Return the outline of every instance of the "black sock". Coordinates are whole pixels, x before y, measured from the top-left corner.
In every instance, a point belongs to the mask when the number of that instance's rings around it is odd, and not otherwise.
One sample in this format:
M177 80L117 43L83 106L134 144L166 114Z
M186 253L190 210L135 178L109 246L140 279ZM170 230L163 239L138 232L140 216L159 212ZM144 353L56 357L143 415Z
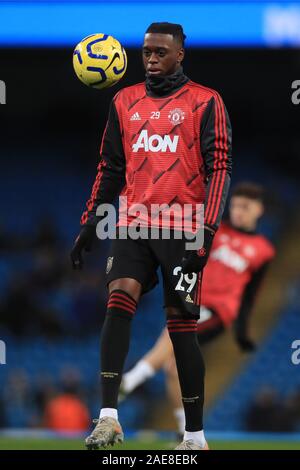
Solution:
M193 319L173 318L168 319L167 324L169 333L173 346L181 389L183 406L185 411L186 425L186 431L195 432L203 429L203 415L204 393L204 382L205 368L204 363L197 339L197 321Z
M101 370L102 408L117 408L119 387L121 382L124 363L128 352L130 339L131 321L134 315L136 308L136 301L128 294L121 290L113 290L109 296L107 312L102 331L101 342Z

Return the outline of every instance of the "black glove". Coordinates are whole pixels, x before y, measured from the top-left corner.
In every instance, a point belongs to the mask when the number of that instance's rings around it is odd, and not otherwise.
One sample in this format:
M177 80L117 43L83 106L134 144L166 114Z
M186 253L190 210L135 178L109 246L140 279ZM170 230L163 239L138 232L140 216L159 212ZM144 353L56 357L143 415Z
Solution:
M182 260L182 273L185 274L197 273L203 270L208 260L209 254L213 240L214 236L214 232L208 228L204 228L204 240L203 247L199 250L187 250Z
M83 266L83 261L82 254L83 248L87 252L91 252L93 242L96 236L96 226L86 225L81 230L78 236L75 241L74 245L71 252L71 258L73 269L77 269L81 270Z
M237 335L236 340L241 350L245 352L254 352L256 349L256 344L249 338L245 336L238 336Z

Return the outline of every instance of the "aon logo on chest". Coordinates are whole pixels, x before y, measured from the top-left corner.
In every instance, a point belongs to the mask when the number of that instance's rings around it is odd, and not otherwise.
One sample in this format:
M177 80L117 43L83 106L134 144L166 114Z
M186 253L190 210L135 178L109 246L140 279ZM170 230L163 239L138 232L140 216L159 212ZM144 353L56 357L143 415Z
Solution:
M146 152L166 152L167 150L173 153L176 152L177 147L179 139L179 136L175 136L171 137L170 135L159 136L161 135L156 134L149 136L147 130L142 130L138 137L136 142L132 146L133 152L138 152L138 150L142 149Z

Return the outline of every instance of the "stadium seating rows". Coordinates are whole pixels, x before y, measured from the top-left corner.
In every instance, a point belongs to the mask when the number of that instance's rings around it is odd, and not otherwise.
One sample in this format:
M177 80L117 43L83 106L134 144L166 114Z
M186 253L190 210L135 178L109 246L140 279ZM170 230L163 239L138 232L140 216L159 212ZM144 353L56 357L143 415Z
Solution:
M281 315L279 320L260 347L257 353L250 359L246 368L237 376L227 390L221 394L219 399L208 415L206 420L207 428L213 430L218 430L220 429L228 431L244 430L245 426L245 418L247 411L255 399L259 391L270 390L277 393L281 400L285 400L294 393L299 393L300 389L300 365L293 364L292 359L292 355L293 351L292 346L293 341L299 339L300 323L299 309L300 301L300 297L298 293L298 301L295 306L295 298Z
M70 174L69 167L65 167L60 163L57 171L58 162L50 157L45 178L45 164L31 163L31 180L24 179L22 168L12 165L3 169L2 193L12 195L3 209L2 216L7 223L1 228L18 233L31 234L36 229L37 221L45 215L52 217L57 226L66 246L70 246L78 229L78 220L83 207L83 201L87 199L92 181L91 175L87 176L78 171ZM289 377L288 386L292 388L299 384L295 371L289 360L291 335L298 327L296 312L289 308L278 328L259 352L249 363L248 368L237 379L209 415L207 423L210 429L239 429L243 426L240 411L244 410L259 384L266 381L283 392L288 390L280 377L285 374ZM6 335L7 349L7 366L0 366L1 383L5 383L10 374L16 369L23 368L27 373L32 384L41 373L48 373L56 380L64 366L71 365L78 368L87 387L95 387L97 383L99 334L83 339L74 339L68 338L51 343L44 339L30 338L21 340ZM161 305L162 301L161 288L157 288L153 293L147 295L140 306L133 327L133 333L127 368L135 363L148 348L152 346L164 324L164 317ZM32 256L27 253L0 252L0 298L3 294L15 272L24 276L32 267ZM145 417L146 402L139 395L122 404L125 424L131 427L138 424ZM275 240L281 225L276 217L271 214L264 219L261 230ZM149 382L147 397L155 398L163 393L164 389L163 375L161 374ZM9 411L8 423L12 426L18 426L27 421L23 410L14 404ZM53 297L52 301L57 303L63 315L70 315L68 304L58 291ZM234 176L236 180L245 178L257 180L253 164ZM292 200L295 189L281 182L284 186L281 194ZM92 414L98 413L98 399L90 403ZM264 181L269 169L261 170L260 178Z

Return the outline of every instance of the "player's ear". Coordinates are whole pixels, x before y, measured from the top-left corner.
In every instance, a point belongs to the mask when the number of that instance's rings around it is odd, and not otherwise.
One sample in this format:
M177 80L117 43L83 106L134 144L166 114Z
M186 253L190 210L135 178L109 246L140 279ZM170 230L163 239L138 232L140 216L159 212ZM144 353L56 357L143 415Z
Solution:
M181 63L183 61L185 53L185 50L182 48L180 48L177 53L177 63Z
M257 206L257 210L258 218L262 217L265 211L265 209L263 203L259 202Z

